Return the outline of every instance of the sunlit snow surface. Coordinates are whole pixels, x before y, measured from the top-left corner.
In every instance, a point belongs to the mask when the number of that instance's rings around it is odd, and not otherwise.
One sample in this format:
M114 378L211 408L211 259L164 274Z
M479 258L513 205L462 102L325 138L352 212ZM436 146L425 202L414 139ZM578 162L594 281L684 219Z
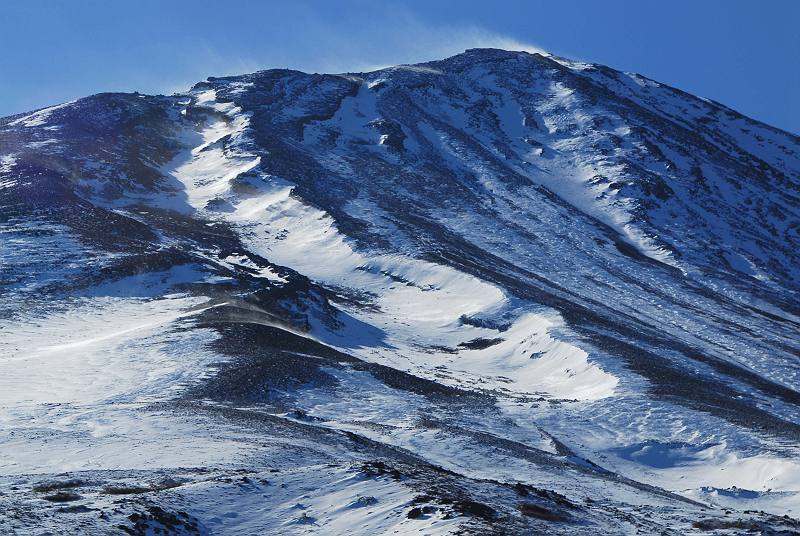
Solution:
M780 529L800 512L797 274L797 139L641 77L558 58L493 51L472 51L448 60L357 75L326 76L279 71L208 81L176 97L97 96L0 121L9 150L0 155L0 276L0 466L1 531L28 533L35 527L69 535L58 516L73 515L82 532L102 534L105 522L148 534L157 527L180 534L326 533L446 534L462 530L507 533L622 533L700 530L707 516L721 523L739 519ZM62 481L70 510L40 489ZM724 198L728 213L708 203L716 194ZM742 192L762 192L754 204Z

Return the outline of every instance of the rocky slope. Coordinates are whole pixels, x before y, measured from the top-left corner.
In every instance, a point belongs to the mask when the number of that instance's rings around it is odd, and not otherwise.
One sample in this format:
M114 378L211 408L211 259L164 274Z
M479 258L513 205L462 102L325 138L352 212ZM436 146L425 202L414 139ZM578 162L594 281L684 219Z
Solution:
M5 532L71 534L164 531L175 534L338 533L516 534L774 532L800 530L800 390L800 138L636 74L540 54L477 48L441 61L331 76L278 69L206 81L179 95L104 94L0 120L0 415L0 529Z

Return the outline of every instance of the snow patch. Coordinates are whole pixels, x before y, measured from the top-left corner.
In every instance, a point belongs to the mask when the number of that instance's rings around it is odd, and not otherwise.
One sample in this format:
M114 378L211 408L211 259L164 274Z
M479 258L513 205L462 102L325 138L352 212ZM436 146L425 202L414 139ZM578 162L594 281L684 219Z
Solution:
M73 100L65 103L45 108L24 116L9 123L9 126L13 126L22 125L26 127L33 127L45 125L51 114L55 111L66 107L77 102Z
M3 178L3 175L10 173L16 164L16 155L12 154L7 154L0 157L0 190L12 187L18 182L9 178Z

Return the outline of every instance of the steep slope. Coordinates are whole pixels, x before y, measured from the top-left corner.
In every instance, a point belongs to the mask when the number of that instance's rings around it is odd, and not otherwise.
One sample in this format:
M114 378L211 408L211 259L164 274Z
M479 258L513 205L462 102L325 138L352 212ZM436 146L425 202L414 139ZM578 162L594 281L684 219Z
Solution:
M3 480L12 490L0 496L2 529L102 532L113 525L138 534L158 526L179 533L251 534L255 530L461 533L622 533L732 529L791 530L800 505L799 442L800 140L719 105L633 74L539 54L480 49L435 62L337 76L278 70L207 80L182 95L104 94L0 120L0 219L3 233L0 299ZM40 509L45 492L57 506Z

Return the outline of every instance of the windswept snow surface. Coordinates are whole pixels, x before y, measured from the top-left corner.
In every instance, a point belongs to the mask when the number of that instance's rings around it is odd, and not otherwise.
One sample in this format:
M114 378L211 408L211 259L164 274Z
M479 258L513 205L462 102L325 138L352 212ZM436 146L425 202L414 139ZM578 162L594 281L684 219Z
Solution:
M189 203L208 218L229 221L238 227L248 249L281 265L288 266L331 288L352 288L375 297L374 304L381 312L377 314L349 311L358 321L378 328L383 333L352 333L353 327L346 326L337 333L327 333L323 325L313 333L323 341L364 358L429 376L448 370L448 383L482 384L482 388L512 390L524 395L543 392L563 398L594 399L612 395L618 380L587 361L587 353L571 345L553 339L546 330L551 323L544 315L525 314L507 334L511 339L489 349L466 351L456 359L429 349L436 346L456 347L469 341L498 334L496 330L461 325L462 317L503 314L510 304L502 289L452 269L399 255L367 255L356 252L328 214L307 205L291 194L295 185L264 175L247 176L258 166L261 159L239 148L247 142L245 134L250 119L238 108L214 102L214 90L199 93L196 103L226 116L206 125L201 132L202 144L178 157L169 173L183 183ZM234 182L243 178L259 182L259 192L240 200L233 192ZM215 212L205 210L215 201L227 207ZM215 145L225 138L225 145Z
M800 368L798 364L800 267L800 145L796 137L638 75L547 55L480 49L435 62L337 76L278 70L208 80L174 97L106 93L0 121L0 533L104 534L116 527L133 534L343 534L603 534L798 531L800 527Z

